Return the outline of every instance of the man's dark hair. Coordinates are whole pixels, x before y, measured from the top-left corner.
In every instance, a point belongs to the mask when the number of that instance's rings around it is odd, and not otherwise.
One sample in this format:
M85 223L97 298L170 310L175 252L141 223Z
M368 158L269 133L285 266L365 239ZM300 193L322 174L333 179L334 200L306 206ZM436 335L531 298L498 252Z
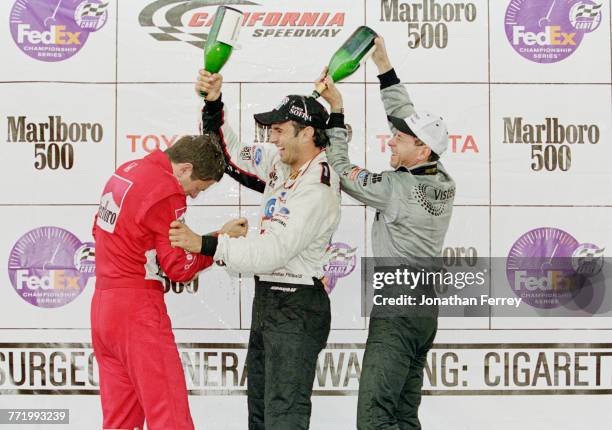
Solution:
M329 139L324 129L319 129L314 127L314 132L313 139L316 147L323 148L327 147L329 144ZM294 129L294 136L297 136L299 132L303 129L308 127L295 121L291 121Z
M192 180L213 180L218 182L223 176L226 164L219 142L218 136L213 133L205 133L197 136L190 135L182 136L178 141L165 151L171 162L178 163L191 163L193 166Z

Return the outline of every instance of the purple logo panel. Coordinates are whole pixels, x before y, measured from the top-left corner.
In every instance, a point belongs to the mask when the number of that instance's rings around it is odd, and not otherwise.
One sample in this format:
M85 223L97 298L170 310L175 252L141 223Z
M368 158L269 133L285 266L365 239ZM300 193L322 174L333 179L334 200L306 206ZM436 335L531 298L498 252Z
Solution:
M507 7L504 22L507 39L517 53L529 60L538 63L554 63L565 59L578 49L585 34L593 31L598 28L601 21L601 5L589 0L512 0Z
M95 275L95 248L93 243L83 243L72 233L64 229L56 227L41 227L32 230L20 237L10 252L8 268L9 276L12 285L18 295L27 302L38 307L49 308L61 307L71 302L79 296L85 288L89 279Z
M12 37L17 46L27 55L37 60L50 62L63 61L77 54L85 44L91 32L99 30L105 23L107 19L108 2L104 3L97 0L82 1L74 0L17 0L13 6L9 20Z
M571 306L571 302L577 298L583 288L589 285L588 278L598 274L602 270L604 249L594 244L588 243L579 243L572 235L558 228L542 227L530 231L522 235L511 247L506 264L506 276L512 290L517 297L521 297L525 303L540 309L553 309L562 306Z

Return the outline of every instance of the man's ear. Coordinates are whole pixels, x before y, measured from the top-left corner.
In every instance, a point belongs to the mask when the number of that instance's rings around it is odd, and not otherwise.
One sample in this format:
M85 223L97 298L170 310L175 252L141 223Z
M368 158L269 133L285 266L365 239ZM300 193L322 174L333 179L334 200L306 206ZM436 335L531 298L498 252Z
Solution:
M182 176L186 175L190 177L192 175L193 171L193 167L192 163L180 163L178 167L178 173Z
M308 126L301 130L302 133L304 138L309 140L314 139L315 130L314 129L312 126Z
M421 147L420 155L420 159L423 161L429 160L428 159L431 153L431 148L425 145Z

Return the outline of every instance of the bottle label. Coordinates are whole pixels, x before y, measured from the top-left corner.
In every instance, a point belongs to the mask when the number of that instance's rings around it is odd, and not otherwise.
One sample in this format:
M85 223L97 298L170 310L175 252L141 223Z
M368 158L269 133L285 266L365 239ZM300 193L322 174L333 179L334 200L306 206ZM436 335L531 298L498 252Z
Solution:
M224 16L219 28L217 36L217 41L224 43L233 47L236 43L238 39L239 34L241 27L242 13L234 10L229 9L225 9Z

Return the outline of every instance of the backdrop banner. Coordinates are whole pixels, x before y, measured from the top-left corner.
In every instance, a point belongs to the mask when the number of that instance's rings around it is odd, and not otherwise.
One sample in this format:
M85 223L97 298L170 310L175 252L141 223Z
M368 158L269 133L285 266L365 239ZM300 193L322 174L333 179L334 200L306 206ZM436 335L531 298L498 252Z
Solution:
M98 369L90 334L90 306L96 283L93 220L106 179L123 163L172 146L182 135L199 133L202 101L193 88L203 61L203 47L218 6L227 5L244 12L238 45L222 71L226 121L244 144L269 144L267 132L255 126L253 114L273 109L286 94L309 94L328 59L357 27L365 24L384 37L392 64L417 108L439 113L449 127L449 148L441 159L457 184L454 209L441 258L446 266L487 273L488 294L520 300L520 312L497 311L491 303L481 303L479 314L441 312L438 335L427 359L420 417L424 430L609 429L612 418L612 308L607 283L612 245L612 113L611 0L128 0L4 0L0 4L0 44L3 60L0 69L0 214L0 409L57 410L56 429L99 429L102 425ZM193 419L197 429L243 429L247 428L246 357L254 287L252 275L230 273L215 264L188 283L165 281L165 298L183 364ZM355 430L358 389L369 319L364 309L364 274L370 273L372 209L343 193L341 222L331 244L332 259L324 269L331 282L332 330L326 348L319 354L312 401L311 429ZM349 156L352 162L375 173L390 169L389 129L380 96L376 66L369 60L339 85L350 130ZM218 230L229 218L247 217L251 234L258 234L261 196L227 177L188 203L186 221L198 234ZM558 299L564 271L591 270L572 300ZM50 422L39 417L22 428L47 428ZM586 270L573 264L578 257L590 259ZM0 412L0 427L10 422L7 411ZM537 276L528 262L540 258Z

